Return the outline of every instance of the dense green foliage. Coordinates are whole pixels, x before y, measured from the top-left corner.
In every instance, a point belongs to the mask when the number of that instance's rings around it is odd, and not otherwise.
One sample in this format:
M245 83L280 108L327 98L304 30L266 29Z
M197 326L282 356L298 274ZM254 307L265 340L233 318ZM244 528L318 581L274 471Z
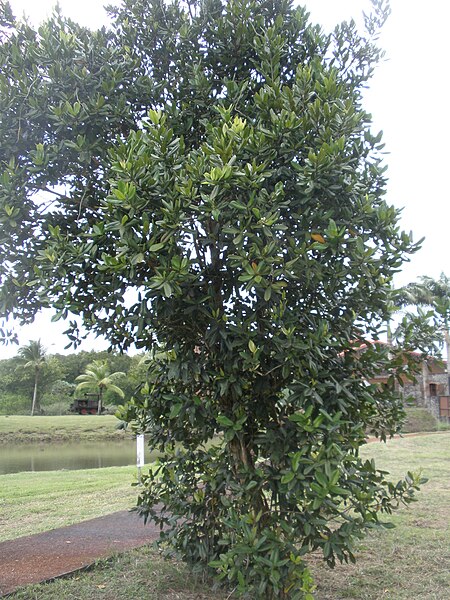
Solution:
M419 480L412 475L395 485L358 453L368 431L384 437L398 430L403 405L394 391L394 373L406 368L403 355L378 345L359 346L366 337L375 336L388 315L391 279L414 246L398 225L398 211L386 204L381 136L370 133L370 115L362 108L362 92L380 55L375 36L387 13L378 1L362 36L353 22L339 25L330 36L309 22L307 12L284 1L243 0L163 3L158 0L123 1L112 29L91 33L58 15L35 32L4 13L4 38L0 53L4 68L0 76L0 160L2 167L0 248L6 259L0 273L0 311L27 321L41 305L56 309L56 318L72 318L69 334L75 345L78 338L76 317L121 350L134 345L156 353L148 380L123 414L149 434L151 445L165 453L157 469L148 476L138 504L142 513L164 525L162 539L186 561L202 569L209 568L239 592L254 598L309 598L313 586L304 556L319 549L328 565L353 559L353 542L401 502L409 502ZM387 368L393 374L381 388L367 382ZM219 434L223 443L210 444Z

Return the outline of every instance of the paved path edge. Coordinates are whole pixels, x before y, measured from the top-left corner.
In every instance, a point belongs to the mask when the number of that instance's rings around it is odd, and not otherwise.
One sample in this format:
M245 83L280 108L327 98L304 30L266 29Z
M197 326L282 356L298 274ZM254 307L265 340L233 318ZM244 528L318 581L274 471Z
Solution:
M159 527L152 522L145 523L135 512L125 510L71 525L6 541L0 543L0 597L9 596L23 586L51 581L91 567L99 560L105 560L119 553L152 543L159 537Z

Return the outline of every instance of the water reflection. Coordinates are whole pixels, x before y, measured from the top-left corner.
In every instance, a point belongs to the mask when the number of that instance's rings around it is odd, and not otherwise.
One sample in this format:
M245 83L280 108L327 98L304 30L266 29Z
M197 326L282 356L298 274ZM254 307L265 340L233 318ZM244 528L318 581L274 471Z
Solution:
M0 474L28 471L36 471L90 469L114 466L136 465L136 444L134 440L127 441L95 442L82 442L66 444L40 444L0 445ZM156 456L151 456L146 447L145 462L153 461Z

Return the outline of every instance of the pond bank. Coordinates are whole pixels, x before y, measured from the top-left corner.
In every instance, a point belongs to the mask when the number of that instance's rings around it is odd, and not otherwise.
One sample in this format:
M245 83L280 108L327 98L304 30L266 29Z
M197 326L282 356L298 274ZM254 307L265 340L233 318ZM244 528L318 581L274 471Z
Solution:
M8 445L12 443L25 445L32 444L63 444L82 440L87 442L104 441L116 441L121 442L125 440L131 440L135 438L129 433L122 431L100 434L94 432L88 432L80 434L76 433L57 433L22 432L8 433L0 433L0 447L3 445Z
M120 422L114 415L79 415L57 416L26 416L12 415L10 416L0 416L0 444L55 443L65 443L73 441L121 441L134 438L130 431L116 429Z

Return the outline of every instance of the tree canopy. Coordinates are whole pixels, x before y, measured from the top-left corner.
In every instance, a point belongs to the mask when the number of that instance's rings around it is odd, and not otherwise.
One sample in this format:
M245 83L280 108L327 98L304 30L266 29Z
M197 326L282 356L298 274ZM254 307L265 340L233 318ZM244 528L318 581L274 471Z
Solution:
M148 381L124 412L162 453L158 468L148 475L139 503L141 513L163 524L162 539L187 562L210 571L253 598L308 598L313 584L303 556L319 548L330 567L338 560L353 560L353 542L401 502L409 502L419 479L412 475L394 486L372 463L361 460L358 450L369 430L384 438L398 430L403 405L394 391L394 379L405 366L402 355L367 341L387 317L391 280L415 245L398 227L399 212L384 201L386 183L381 134L371 133L371 118L362 106L362 93L381 54L375 40L389 10L383 1L374 2L373 14L366 16L366 33L359 33L354 22L342 23L329 35L310 22L308 12L288 1L238 0L177 3L146 0L126 0L113 12L113 28L90 32L57 13L37 31L13 18L6 4L3 9L0 83L1 251L5 258L0 273L0 312L28 321L42 305L56 310L56 318L72 318L68 336L77 344L77 318L122 351L131 345L160 352L151 365ZM380 387L370 383L375 374L391 369L387 384Z

